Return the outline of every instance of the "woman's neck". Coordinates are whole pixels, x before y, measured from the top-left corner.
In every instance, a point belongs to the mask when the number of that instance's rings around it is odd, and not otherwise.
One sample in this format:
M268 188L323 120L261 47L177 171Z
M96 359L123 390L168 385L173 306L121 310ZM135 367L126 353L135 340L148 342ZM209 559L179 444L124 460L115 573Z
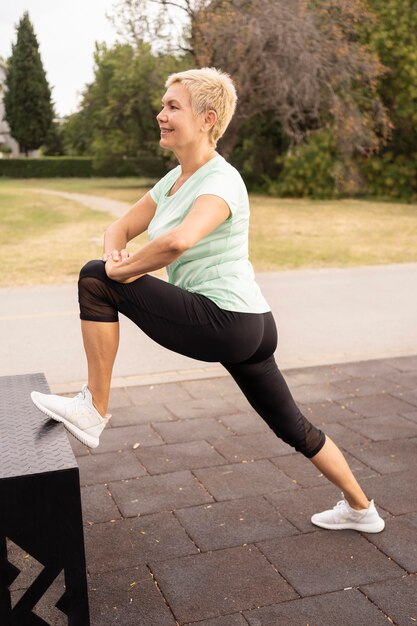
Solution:
M205 147L198 150L189 150L182 154L175 153L175 155L180 164L183 177L189 177L196 171L211 159L218 155L214 146L203 146Z

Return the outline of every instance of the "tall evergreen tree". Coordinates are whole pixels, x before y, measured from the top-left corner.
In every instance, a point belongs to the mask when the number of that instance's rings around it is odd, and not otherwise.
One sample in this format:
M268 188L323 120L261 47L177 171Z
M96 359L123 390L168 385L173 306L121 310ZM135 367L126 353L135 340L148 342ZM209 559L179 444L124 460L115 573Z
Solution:
M12 54L8 61L8 68L6 80L7 89L4 100L6 118L9 124L12 136L18 141L21 150L27 154L29 150L34 150L40 147L45 141L52 125L54 114L50 88L48 84L39 51L39 45L27 11L25 12L17 27L17 40L12 49Z

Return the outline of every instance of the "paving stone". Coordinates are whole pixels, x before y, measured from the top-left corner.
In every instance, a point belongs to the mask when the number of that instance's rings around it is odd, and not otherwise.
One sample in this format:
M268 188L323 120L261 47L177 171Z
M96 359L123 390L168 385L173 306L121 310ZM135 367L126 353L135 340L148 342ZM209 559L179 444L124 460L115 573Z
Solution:
M138 424L143 424L160 421L166 421L172 419L172 413L162 404L155 403L151 404L148 404L131 406L119 408L112 411L112 418L110 423L115 427L122 426L128 426Z
M101 454L113 451L126 451L134 449L135 444L142 446L153 446L164 443L161 438L151 426L146 425L128 426L123 426L104 430L100 438L100 446L91 450L92 454Z
M387 626L392 623L359 591L355 589L334 592L313 597L309 597L290 601L277 605L265 607L244 613L250 626L353 626Z
M319 401L330 400L334 400L346 397L346 393L341 389L328 383L323 383L319 384L313 384L297 386L292 390L292 394L297 403L301 403L305 404L312 403Z
M392 474L388 474L383 476L367 479L362 485L369 497L374 498L376 503L393 515L399 515L409 513L417 512L417 473L416 466L410 468L407 472Z
M234 405L229 403L220 397L213 397L208 399L193 399L184 401L172 402L167 402L166 405L173 415L182 419L207 418L215 418L223 416L223 415L236 413L236 409Z
M250 404L247 399L242 392L238 394L229 397L229 403L233 405L233 410L223 414L233 414L242 412L243 413L250 412L254 409ZM223 416L218 416L221 417Z
M216 468L198 469L192 471L198 479L214 497L218 501L220 501L254 495L259 495L276 490L291 490L296 489L295 485L282 471L278 469L268 460L262 460L246 463L237 463Z
M284 372L285 377L290 377L295 380L300 384L310 384L328 382L335 382L347 379L351 377L363 377L370 378L380 376L389 375L397 370L391 364L391 359L372 360L319 366L315 366L304 368L295 368Z
M296 594L280 575L254 546L245 546L194 555L156 563L151 562L150 567L163 594L167 600L176 618L180 623L217 617L222 615L294 598Z
M417 371L417 354L412 356L398 357L391 358L387 361L391 367L395 368L402 372Z
M355 397L385 393L397 392L404 389L403 385L397 381L393 380L390 374L390 379L381 377L367 378L359 378L353 377L342 381L338 381L330 384L345 392L345 397L353 396Z
M190 472L185 470L157 476L148 476L132 480L110 483L109 487L112 495L123 516L128 517L156 512L162 510L169 510L211 502L214 500ZM207 470L194 470L198 472Z
M211 398L214 396L223 396L227 397L234 394L241 395L241 391L232 377L230 375L202 380L203 379L182 382L181 385L192 397L197 399L204 398Z
M417 437L417 425L410 421L398 415L384 415L378 417L368 418L360 420L352 420L348 427L357 432L374 441L391 440L402 438Z
M216 503L176 510L175 514L197 546L203 551L216 550L254 542L270 538L298 534L297 529L286 521L265 498L258 496Z
M50 624L54 626L67 626L68 622L68 617L55 607L55 603L60 599L65 591L65 583L64 574L62 571L58 576L46 590L35 607L33 613L43 620L40 624ZM12 591L11 596L12 606L13 608L26 591L20 588L18 591ZM15 623L23 626L23 621L19 620L19 623L15 619ZM4 623L2 620L2 626Z
M417 573L417 513L405 515L392 518L387 526L382 533L374 534L368 534L367 539L377 546L382 552L391 558L409 573Z
M75 457L85 456L90 454L90 449L79 441L74 437L68 433L68 439L69 441Z
M175 626L176 622L162 595L153 582L149 573L147 579L138 579L138 570L133 568L92 575L89 585L89 594L91 618L91 623L95 626L108 626L112 624L154 626Z
M316 425L320 426L329 423L334 423L349 424L352 419L357 419L361 417L359 414L345 407L330 401L326 402L310 403L307 405L299 404L300 409L307 419Z
M94 486L82 487L81 490L83 517L84 524L89 524L109 521L115 519L119 519L121 515L112 498L110 493L105 485L92 485Z
M298 484L303 487L320 486L329 482L310 461L301 454L280 457L270 460L289 477ZM349 454L346 451L344 455L353 473L359 482L365 477L376 476L375 472L363 463Z
M412 422L417 422L417 411L410 411L412 412L408 412L402 413L402 416L409 420L414 421Z
M336 365L337 371L345 374L345 378L351 377L363 377L368 378L389 375L396 369L393 363L392 359L375 359L371 360L339 364Z
M90 485L131 478L146 475L146 470L140 463L136 455L129 450L124 452L110 452L82 457L78 460L78 464L80 471L80 485Z
M382 582L370 585L363 586L361 590L387 615L388 615L396 626L410 626L417 622L417 576L408 576L399 579Z
M234 613L234 614L222 616L222 617L206 620L186 624L183 626L248 626L248 623L245 619L241 613Z
M349 373L345 372L337 363L332 365L326 365L301 368L294 368L286 370L282 372L290 388L295 385L327 383L345 379L349 377Z
M328 423L322 427L323 431L343 450L351 451L349 449L369 443L369 439L357 432L350 429L350 421L348 426L337 423Z
M307 533L318 530L310 521L312 514L331 508L341 499L340 491L327 481L325 485L318 487L311 487L307 489L300 489L295 492L282 492L275 491L266 494L266 499L289 521L302 532Z
M181 443L143 448L136 451L138 457L140 461L150 474L159 474L176 471L184 469L190 469L224 464L227 461L210 444L205 441L189 441Z
M248 461L295 453L294 449L277 437L277 435L269 428L266 432L230 437L222 439L214 439L210 438L210 441L219 452L228 460L234 462Z
M127 393L127 389L124 387L119 388L111 388L110 392L109 405L109 412L111 412L115 409L121 407L126 407L132 405L132 401Z
M250 412L246 412L225 416L219 418L222 424L233 431L234 434L241 435L268 431L269 427L265 421L254 411Z
M171 422L164 422L154 423L153 427L160 435L163 440L167 443L176 443L196 440L207 439L210 437L220 438L234 435L227 428L214 418L196 418L185 420L176 419Z
M85 538L88 572L94 573L127 568L135 566L141 566L140 576L146 578L149 573L145 565L151 558L157 561L199 552L196 547L172 513L168 512L152 514L134 518L94 525L85 529Z
M407 410L412 410L412 409L417 407L417 390L413 389L415 390L408 390L396 392L394 395L399 399L404 401L410 405L412 406Z
M278 457L269 460L280 469L294 482L303 487L316 486L320 486L323 484L327 484L327 480L321 472L306 458L301 453L295 453L297 454Z
M396 439L391 441L383 441L370 443L356 448L352 448L352 454L357 458L380 473L384 474L407 471L410 466L417 466L417 439Z
M417 388L417 370L406 372L396 372L390 375L390 380L395 383L397 383L404 388L413 389Z
M375 417L385 415L399 414L403 412L412 410L412 405L389 394L378 394L353 398L348 398L335 401L345 407L365 417Z
M355 587L364 584L401 576L405 571L383 554L356 531L330 532L321 530L314 533L305 534L260 542L256 544L289 583L301 596L314 595L333 591L342 590L347 587Z
M142 405L156 403L170 403L178 401L189 400L191 396L180 382L175 382L173 383L166 383L155 385L134 386L126 388L129 397L134 405Z
M9 588L12 591L23 590L28 588L31 584L43 570L43 565L19 546L6 537L7 554L9 561L20 570L20 572L15 580L11 584Z

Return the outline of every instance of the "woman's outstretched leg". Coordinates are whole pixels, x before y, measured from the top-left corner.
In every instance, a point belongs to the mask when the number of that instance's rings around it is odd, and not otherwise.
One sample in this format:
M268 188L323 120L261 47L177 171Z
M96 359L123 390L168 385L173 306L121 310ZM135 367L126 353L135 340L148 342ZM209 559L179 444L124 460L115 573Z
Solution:
M239 386L252 406L278 436L312 461L325 477L338 487L343 492L345 500L341 500L334 508L312 516L311 520L315 525L328 529L352 529L368 532L380 532L385 526L384 520L380 517L373 502L369 501L353 474L343 454L330 438L306 419L297 406L275 362L275 357L271 356L260 362L246 362L238 364L224 364Z
M119 344L119 322L98 322L81 320L81 325L84 347L87 359L88 367L88 387L92 395L94 405L99 412L104 417L106 414L108 405L112 371Z

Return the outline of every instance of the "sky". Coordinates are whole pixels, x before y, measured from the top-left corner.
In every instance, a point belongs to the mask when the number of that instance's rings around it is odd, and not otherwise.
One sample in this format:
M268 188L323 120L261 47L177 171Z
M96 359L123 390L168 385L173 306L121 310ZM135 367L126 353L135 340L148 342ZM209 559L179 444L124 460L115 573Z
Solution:
M106 18L106 13L111 13L116 0L1 0L0 5L0 56L6 59L10 56L12 44L16 42L16 26L24 12L28 10L39 44L39 49L55 105L55 111L60 116L67 115L77 110L81 92L86 84L92 81L94 62L93 55L96 41L112 44L118 37L115 29Z

